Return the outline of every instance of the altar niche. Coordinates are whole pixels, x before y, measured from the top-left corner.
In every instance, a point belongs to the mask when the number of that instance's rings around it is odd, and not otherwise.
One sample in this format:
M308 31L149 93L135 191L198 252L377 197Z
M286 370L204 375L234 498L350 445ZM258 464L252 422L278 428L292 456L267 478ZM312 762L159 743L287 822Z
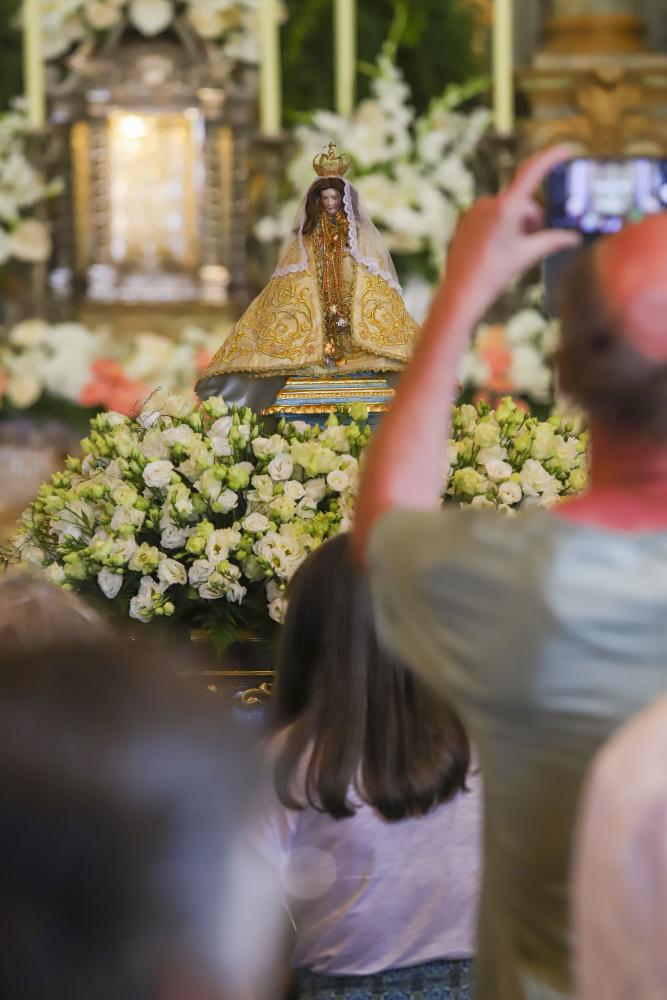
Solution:
M256 133L255 112L256 81L232 78L230 68L212 48L182 26L165 41L127 39L118 31L101 48L72 58L66 78L50 87L50 136L58 150L50 171L61 178L64 188L54 210L54 261L50 276L50 290L58 297L108 305L185 303L221 306L231 299L247 302L248 167L251 142Z

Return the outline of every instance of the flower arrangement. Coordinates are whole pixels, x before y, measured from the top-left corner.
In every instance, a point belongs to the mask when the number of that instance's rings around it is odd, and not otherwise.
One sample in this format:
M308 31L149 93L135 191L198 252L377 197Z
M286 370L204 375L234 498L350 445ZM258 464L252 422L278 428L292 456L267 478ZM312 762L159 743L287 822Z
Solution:
M48 258L51 250L51 241L48 227L34 216L35 207L58 190L58 184L45 185L27 158L25 141L28 131L26 116L18 109L0 115L0 266L13 259L31 263L42 262Z
M332 141L351 155L353 183L366 202L373 219L383 233L403 278L415 271L436 278L443 266L446 244L461 211L469 206L475 198L475 181L469 163L489 123L489 112L482 108L466 114L459 110L462 102L484 88L479 81L464 87L451 87L419 118L410 104L410 90L398 68L385 53L379 57L371 88L372 96L359 104L350 120L328 111L316 111L307 123L294 128L295 153L287 168L288 195L278 218L266 217L258 221L255 235L266 243L286 235L293 221L299 199L312 180L312 154Z
M135 420L111 411L94 418L80 458L70 458L64 471L56 473L25 512L9 558L41 569L56 583L104 599L140 623L170 619L207 630L220 648L244 628L266 637L284 617L287 583L308 552L336 533L349 528L358 481L360 460L371 433L365 407L355 403L339 416L332 415L323 427L284 421L270 434L249 409L229 409L220 399L211 399L197 408L175 395L155 395ZM511 512L533 504L551 504L586 485L586 437L555 417L546 424L528 416L507 398L495 412L466 405L454 410L451 464L444 492L445 500L471 506L496 506Z
M132 27L145 36L153 37L165 31L177 19L184 19L201 38L218 43L231 61L254 63L258 61L256 16L260 0L42 0L42 10L44 57L51 60L64 56L73 46L113 28L126 16Z
M45 398L87 409L112 409L125 414L136 412L145 398L158 386L194 398L193 387L199 372L208 364L223 336L222 330L205 331L197 327L186 327L175 339L149 332L140 332L128 338L116 337L107 328L91 329L74 322L51 325L41 320L27 320L11 328L0 343L0 400L13 409L28 410Z

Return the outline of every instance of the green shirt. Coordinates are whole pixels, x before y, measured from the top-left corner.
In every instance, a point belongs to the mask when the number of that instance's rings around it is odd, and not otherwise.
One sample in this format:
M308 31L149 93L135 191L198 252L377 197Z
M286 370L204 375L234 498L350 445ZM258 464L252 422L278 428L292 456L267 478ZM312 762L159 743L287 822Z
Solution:
M631 534L578 525L539 510L512 518L491 511L450 508L430 513L396 509L384 515L373 531L370 556L371 576L381 636L391 647L447 697L462 716L477 750L485 784L485 875L480 917L477 996L483 1000L554 1000L571 992L568 919L570 847L581 783L593 754L620 724L667 688L667 532Z

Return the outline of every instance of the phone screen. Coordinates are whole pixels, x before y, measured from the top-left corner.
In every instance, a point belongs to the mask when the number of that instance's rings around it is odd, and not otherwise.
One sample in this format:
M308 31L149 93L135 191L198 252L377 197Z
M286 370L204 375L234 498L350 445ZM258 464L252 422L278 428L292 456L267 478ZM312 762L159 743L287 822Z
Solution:
M667 161L649 158L605 159L580 158L557 166L547 178L547 223L550 228L573 228L590 238L617 232L627 223L639 221L647 215L659 213L667 208Z

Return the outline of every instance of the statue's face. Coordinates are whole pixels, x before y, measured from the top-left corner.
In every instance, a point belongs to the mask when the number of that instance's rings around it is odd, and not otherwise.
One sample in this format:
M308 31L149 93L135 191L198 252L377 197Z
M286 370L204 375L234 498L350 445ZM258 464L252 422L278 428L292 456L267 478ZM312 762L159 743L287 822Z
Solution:
M342 195L336 188L328 188L321 191L321 202L324 209L328 214L333 215L337 214L342 209Z

